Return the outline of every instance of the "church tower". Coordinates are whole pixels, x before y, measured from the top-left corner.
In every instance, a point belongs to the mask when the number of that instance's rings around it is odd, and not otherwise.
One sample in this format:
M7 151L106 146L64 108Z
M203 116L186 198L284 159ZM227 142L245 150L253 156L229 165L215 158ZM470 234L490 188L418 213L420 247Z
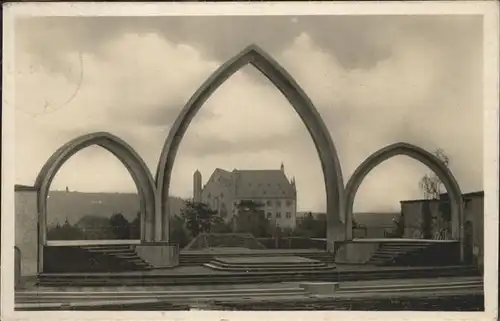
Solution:
M202 180L202 176L199 170L196 170L193 176L193 198L194 202L201 202L201 196Z

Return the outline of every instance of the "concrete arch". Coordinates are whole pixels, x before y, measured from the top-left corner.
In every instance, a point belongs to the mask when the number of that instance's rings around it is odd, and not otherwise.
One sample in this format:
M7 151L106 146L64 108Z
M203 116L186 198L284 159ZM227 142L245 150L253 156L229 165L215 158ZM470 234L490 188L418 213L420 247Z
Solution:
M47 198L52 181L59 170L66 161L79 151L87 147L95 145L99 146L107 150L119 159L129 172L135 183L139 193L141 212L144 213L141 224L141 239L148 241L153 241L154 231L155 191L153 178L145 163L132 147L118 137L106 132L95 132L78 137L61 146L47 161L42 168L37 177L35 182L35 186L38 190L38 198L37 205L39 216L39 246L42 247L39 251L39 262L43 260L41 253L46 242L47 208Z
M422 163L428 167L436 173L443 183L447 190L450 198L450 204L452 216L452 237L457 240L463 240L463 227L464 217L462 193L456 180L451 172L437 157L423 149L414 145L406 143L396 143L385 147L375 152L359 165L349 180L346 186L346 238L352 241L352 221L354 200L358 189L363 180L371 170L386 160L398 155L405 155Z
M322 166L324 177L326 193L328 222L327 235L328 240L343 239L343 228L338 229L342 224L344 204L344 189L342 173L338 155L327 128L318 112L309 98L288 72L263 50L255 45L251 45L225 63L208 78L188 101L173 125L165 142L160 157L156 175L157 198L158 204L157 213L162 213L162 230L156 232L161 234L163 240L168 240L168 197L172 170L179 145L190 123L207 99L229 78L236 72L250 63L272 82L288 100L300 117L307 128L315 144Z

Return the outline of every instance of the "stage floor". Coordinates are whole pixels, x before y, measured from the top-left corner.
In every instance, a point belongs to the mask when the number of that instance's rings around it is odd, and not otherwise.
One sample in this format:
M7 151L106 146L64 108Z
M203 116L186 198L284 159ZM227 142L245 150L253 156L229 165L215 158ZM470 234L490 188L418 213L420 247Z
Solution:
M110 277L137 276L196 276L223 275L228 275L235 274L235 272L214 270L204 266L180 266L172 268L157 269L146 271L130 271L106 273L97 272L79 273L44 273L44 275L59 276L106 276ZM379 271L407 271L433 269L439 269L442 267L399 267L389 266L355 265L342 264L338 265L334 264L330 264L327 266L335 266L337 272L360 271L360 272ZM447 266L442 268L448 269L453 267L451 266ZM269 274L269 272L261 272L264 274Z

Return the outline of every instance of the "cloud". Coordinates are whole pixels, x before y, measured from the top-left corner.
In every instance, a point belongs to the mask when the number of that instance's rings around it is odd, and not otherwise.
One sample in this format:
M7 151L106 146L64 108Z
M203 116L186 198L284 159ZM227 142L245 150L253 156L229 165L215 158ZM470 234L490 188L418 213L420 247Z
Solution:
M280 38L270 35L263 47L288 70L311 98L324 120L338 149L346 181L354 170L369 154L390 143L406 141L431 150L440 146L450 155L452 169L464 191L482 189L481 52L479 45L464 46L463 42L477 44L478 35L467 28L458 29L454 24L425 31L419 23L387 24L379 29L370 29L370 37L355 44L345 43L345 51L362 49L369 57L370 47L379 52L356 68L346 62L347 56L334 54L340 44L332 45L313 28L301 18L292 31ZM162 146L172 123L190 97L218 66L242 49L232 47L231 39L240 35L238 26L230 32L225 49L212 56L206 42L183 40L172 30L161 32L152 27L135 29L121 25L101 36L96 44L87 41L94 32L80 26L57 31L62 37L52 38L55 28L20 29L16 58L16 135L17 183L32 184L40 168L53 151L67 140L90 131L110 131L129 143L140 153L154 174ZM277 168L284 161L287 174L296 177L299 193L299 209L324 210L325 199L324 182L316 150L306 128L281 93L263 76L249 66L236 73L210 97L190 126L179 149L172 179L171 193L183 196L192 195L192 173L199 168L206 179L215 168ZM419 197L418 180L427 170L423 166L398 156L381 165L364 182L358 194L355 210L397 210L399 200ZM60 189L69 184L71 189L121 191L135 188L126 173L101 152L90 149L76 156L65 168L57 176L53 186ZM106 183L97 185L100 180L96 171L106 173ZM261 43L245 32L244 41ZM453 36L453 30L463 30L461 37ZM353 27L346 34L363 33ZM271 47L272 38L281 44ZM357 52L357 61L363 60L361 52Z

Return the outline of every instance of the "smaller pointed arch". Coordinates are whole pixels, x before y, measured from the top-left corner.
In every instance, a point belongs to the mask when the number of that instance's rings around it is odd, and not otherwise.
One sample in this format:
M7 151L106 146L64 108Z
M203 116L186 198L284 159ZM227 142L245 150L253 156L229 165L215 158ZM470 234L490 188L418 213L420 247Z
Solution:
M39 217L39 271L43 270L43 247L46 242L47 208L47 199L50 186L55 176L64 163L79 151L93 145L99 146L105 149L115 156L126 168L135 182L138 191L141 209L141 213L143 213L142 223L141 238L146 241L153 240L154 233L155 203L155 194L154 181L151 173L142 159L131 146L116 136L107 132L95 132L78 137L61 146L44 164L35 181L35 187L38 191L37 206Z
M157 206L157 211L162 212L162 238L168 241L168 224L169 216L167 204L172 170L180 143L190 123L205 102L223 83L244 66L251 64L273 83L278 90L283 94L295 110L310 133L318 153L324 176L327 204L328 225L327 229L330 240L335 239L343 239L344 235L332 235L340 232L338 226L342 223L344 207L344 186L339 158L329 132L320 115L307 95L288 72L266 52L256 45L252 44L218 68L199 88L189 100L172 126L163 146L156 173L157 202L161 202Z
M417 146L407 143L400 142L386 146L377 151L372 154L360 164L350 178L345 188L346 196L346 235L348 240L352 239L352 229L353 207L355 197L360 185L367 175L377 166L383 162L395 156L404 155L416 160L425 165L430 169L435 172L443 183L450 197L450 204L452 216L452 237L457 240L463 240L463 226L464 218L462 193L458 183L450 170L441 160L431 153Z

